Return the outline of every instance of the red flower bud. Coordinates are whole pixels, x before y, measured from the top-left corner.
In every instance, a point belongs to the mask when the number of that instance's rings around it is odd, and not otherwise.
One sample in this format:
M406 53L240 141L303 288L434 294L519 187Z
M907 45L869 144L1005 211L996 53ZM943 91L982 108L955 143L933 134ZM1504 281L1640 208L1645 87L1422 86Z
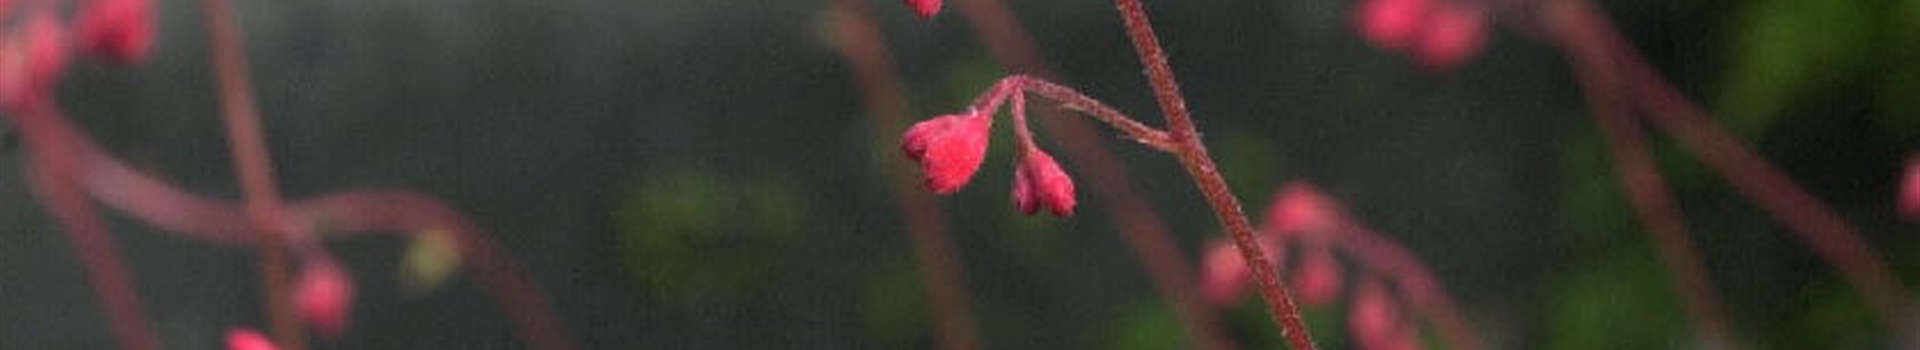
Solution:
M1230 305L1242 296L1247 285L1250 281L1249 269L1244 258L1238 249L1229 241L1221 240L1210 244L1204 253L1202 264L1201 291L1204 300L1215 305ZM1269 260L1277 264L1284 261L1284 251L1277 241L1268 239L1260 239L1261 247Z
M1410 47L1417 39L1421 30L1420 26L1424 15L1432 0L1363 0L1355 16L1355 25L1361 36L1379 47L1390 50L1400 50Z
M344 332L349 321L350 309L354 292L352 282L345 272L331 262L307 263L300 278L296 283L294 299L297 314L320 334L330 338L336 338Z
M13 110L20 110L26 105L49 97L65 67L67 57L64 29L51 13L39 12L30 17L21 32L10 33L5 39L6 43L0 50L0 103Z
M279 348L273 344L271 340L257 331L246 328L232 328L227 331L226 336L227 350L276 350Z
M1451 4L1444 4L1437 7L1429 14L1426 31L1418 47L1414 48L1415 59L1422 66L1430 70L1444 72L1460 65L1479 51L1484 44L1485 36L1485 20L1480 10L1469 5Z
M1357 349L1383 350L1409 350L1418 348L1417 333L1403 318L1397 305L1386 287L1379 282L1370 280L1361 283L1357 289L1351 303L1348 318L1351 335L1354 339Z
M1342 272L1339 262L1328 249L1323 246L1307 246L1303 248L1300 264L1293 272L1293 281L1294 287L1299 289L1300 299L1302 303L1313 305L1323 304L1332 300L1338 295L1342 287Z
M917 123L904 134L902 147L907 157L919 163L926 179L925 186L936 193L945 194L954 192L967 183L980 166L985 156L992 116L975 111L970 111L966 113L944 115Z
M151 0L92 0L78 15L76 24L82 51L121 64L131 64L143 62L153 42L152 9Z
M1050 155L1036 148L1028 148L1016 169L1013 184L1012 198L1018 209L1029 215L1035 214L1042 206L1057 217L1066 217L1072 215L1075 204L1074 186L1072 181Z
M1306 181L1295 181L1282 188L1274 197L1268 208L1265 219L1270 230L1294 233L1310 231L1318 232L1334 229L1338 222L1335 204L1330 198ZM1401 1L1399 0L1378 0L1382 1Z
M923 19L929 19L938 13L942 6L942 0L904 0L904 4L908 6L917 15Z

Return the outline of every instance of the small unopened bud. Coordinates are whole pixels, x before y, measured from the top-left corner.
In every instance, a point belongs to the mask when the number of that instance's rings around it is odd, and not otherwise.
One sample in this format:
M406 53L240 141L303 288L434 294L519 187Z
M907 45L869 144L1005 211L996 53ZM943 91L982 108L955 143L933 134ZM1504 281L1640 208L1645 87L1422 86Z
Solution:
M76 18L81 51L120 64L134 64L143 62L154 40L153 14L151 0L94 0L87 3Z
M1285 232L1322 231L1334 229L1338 221L1336 204L1327 196L1310 183L1303 181L1296 181L1286 185L1276 194L1266 213L1267 226L1272 230Z
M1203 253L1201 285L1200 289L1204 300L1214 305L1231 305L1243 295L1246 287L1250 282L1249 269L1245 259L1236 246L1229 241L1221 240L1210 244ZM1276 265L1285 261L1283 248L1275 240L1260 239L1262 249L1270 261ZM1272 270L1265 273L1277 273Z
M1039 209L1044 208L1057 217L1071 216L1076 205L1074 184L1052 157L1036 148L1029 148L1016 168L1012 196L1016 206L1023 212L1029 215L1035 214Z
M354 291L353 284L345 272L333 263L329 262L306 263L302 274L296 283L294 299L297 314L321 335L330 338L336 338L343 334L348 324Z
M903 135L902 148L907 157L919 163L926 180L925 185L931 191L942 194L952 193L965 185L979 168L985 157L992 116L976 111L970 111L965 113L944 115L917 123Z
M904 4L910 8L916 15L923 19L928 19L934 16L941 10L942 4L942 0L904 0Z
M226 348L229 350L276 350L279 348L274 345L270 339L257 331L247 328L232 328L227 331L226 336Z
M1343 283L1342 269L1339 262L1325 246L1308 246L1303 248L1300 264L1293 272L1293 284L1299 291L1301 302L1306 304L1313 305L1323 304L1332 300L1339 294Z

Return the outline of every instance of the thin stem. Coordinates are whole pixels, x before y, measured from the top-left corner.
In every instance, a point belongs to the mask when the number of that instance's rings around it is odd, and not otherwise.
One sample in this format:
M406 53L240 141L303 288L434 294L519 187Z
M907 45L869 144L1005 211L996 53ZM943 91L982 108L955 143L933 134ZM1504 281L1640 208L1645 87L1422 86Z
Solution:
M285 240L280 213L283 204L274 181L272 166L254 99L240 31L234 21L235 14L228 0L202 0L206 28L218 84L222 112L235 169L240 180L247 214L264 243L256 246L260 262L258 266L264 292L271 332L277 343L284 348L298 350L305 348L304 331L293 311L291 296L288 292L290 266L284 244Z
M156 350L161 348L160 340L150 325L131 276L122 261L119 248L80 187L77 168L80 162L72 156L73 150L62 145L59 140L43 134L22 132L32 157L32 180L37 193L67 232L77 258L82 261L90 285L101 302L100 306L107 316L111 332L122 349L137 350ZM26 116L14 116L15 125L23 129L31 129L59 118L51 101L30 103Z
M1670 280L1696 333L1696 340L1707 349L1730 349L1732 338L1725 312L1707 270L1692 243L1684 218L1648 147L1640 125L1630 112L1626 94L1621 83L1616 59L1592 44L1600 42L1579 18L1557 18L1551 21L1563 47L1571 53L1569 60L1575 63L1575 75L1586 97L1587 105L1607 142L1613 159L1616 176L1664 264L1668 267Z
M1273 264L1260 250L1257 239L1238 199L1234 197L1214 164L1194 127L1170 67L1141 3L1137 0L1115 0L1116 6L1121 13L1129 36L1143 65L1167 123L1167 128L1178 147L1176 154L1214 210L1217 218L1228 231L1251 271L1275 271ZM1303 350L1315 348L1293 300L1273 273L1251 273L1272 316L1281 328L1282 334L1294 349Z
M1003 79L1003 82L1009 83L1024 91L1033 93L1060 102L1063 107L1083 113L1120 131L1124 137L1162 151L1174 152L1179 146L1167 132L1145 125L1109 106L1070 88L1025 75L1014 75Z
M876 154L875 158L886 176L904 221L904 230L912 244L931 318L934 323L934 336L941 350L972 350L981 348L977 325L970 311L971 297L965 288L960 258L946 227L947 218L932 195L922 190L911 175L891 169L901 168L898 158L890 153L884 156ZM894 63L885 49L871 10L860 0L833 0L831 6L836 18L832 21L835 47L849 66L855 78L875 137L877 150L897 149L888 141L896 138L888 132L905 128L908 109L903 86L896 73Z
M1194 268L1159 215L1137 191L1119 158L1107 147L1092 124L1079 118L1046 118L1053 111L1041 109L1040 122L1050 131L1060 148L1084 174L1102 174L1086 178L1090 189L1107 207L1114 227L1129 246L1156 289L1166 300L1188 336L1192 347L1201 350L1230 350L1236 347L1227 337L1195 288ZM1046 79L1057 78L1039 53L1038 47L1002 0L959 0L953 2L994 60L1007 70Z
M1911 331L1913 307L1907 289L1850 224L1822 201L1797 185L1778 168L1746 147L1744 142L1713 120L1704 110L1691 102L1643 60L1632 46L1597 8L1586 1L1557 1L1560 10L1588 25L1597 33L1594 44L1605 56L1617 58L1622 77L1633 100L1655 126L1676 138L1680 145L1722 176L1739 192L1797 235L1859 292L1883 325L1910 347L1920 347L1920 338Z
M396 190L357 189L293 203L284 214L290 222L323 226L329 230L320 233L310 227L290 231L332 234L334 239L371 232L402 234L445 232L455 241L461 261L471 263L463 269L492 295L514 324L516 333L534 349L565 350L578 348L548 300L509 256L466 216L445 203L427 196ZM76 171L70 176L82 190L111 207L180 237L214 243L255 246L271 244L251 229L252 224L242 205L193 194L133 169L103 152L101 148L55 111L48 110L45 118L23 118L15 123L31 147L67 151L53 158L73 163ZM124 312L122 308L111 308L109 313ZM128 346L132 349L152 349L148 347Z

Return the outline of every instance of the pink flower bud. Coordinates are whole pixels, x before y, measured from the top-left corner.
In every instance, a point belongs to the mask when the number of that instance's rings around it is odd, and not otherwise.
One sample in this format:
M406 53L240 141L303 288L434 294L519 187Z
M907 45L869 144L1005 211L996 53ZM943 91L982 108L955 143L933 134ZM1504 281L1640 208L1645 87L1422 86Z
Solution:
M1363 0L1355 16L1355 26L1363 38L1382 48L1396 51L1408 48L1417 40L1421 30L1421 22L1432 0Z
M1899 200L1899 210L1906 219L1920 218L1920 154L1909 159L1906 166L1904 177L1901 184L1901 190Z
M246 328L232 328L227 331L226 336L227 350L276 350L279 348L273 344L271 340L257 331Z
M1298 288L1301 302L1306 304L1313 305L1323 304L1332 300L1339 294L1342 287L1342 271L1339 262L1328 249L1322 246L1303 246L1300 264L1293 272L1293 285Z
M904 0L904 3L917 15L923 19L929 19L938 13L942 6L942 0Z
M1435 7L1428 16L1426 29L1419 45L1413 53L1417 62L1425 68L1438 72L1444 72L1460 65L1479 51L1484 44L1485 36L1485 19L1479 8L1460 4L1446 4Z
M64 29L51 13L37 12L26 22L22 32L10 33L0 58L0 102L10 109L17 110L24 108L26 104L37 102L50 96L57 81L66 66L66 47Z
M307 263L300 278L296 283L294 299L297 314L323 336L331 338L336 338L343 334L349 320L351 304L354 292L352 282L345 272L331 262Z
M1029 148L1015 171L1012 196L1014 202L1021 211L1029 215L1035 214L1042 206L1057 217L1071 216L1076 203L1073 183L1051 156L1036 148Z
M936 193L945 194L954 192L966 184L977 171L985 157L992 116L975 111L970 111L965 113L944 115L917 123L904 134L902 147L907 157L919 163L926 179L925 186Z
M79 13L76 20L81 49L86 53L107 59L113 62L123 64L131 64L143 62L153 42L152 9L151 0L93 0Z
M1334 202L1310 183L1303 181L1296 181L1286 185L1276 194L1266 213L1266 220L1270 230L1285 232L1324 231L1334 229L1338 221ZM1380 1L1403 1L1401 0L1376 0Z
M1399 308L1386 287L1377 281L1367 280L1358 286L1350 306L1348 319L1351 335L1354 339L1357 349L1384 350L1409 350L1418 348L1417 333L1402 317Z
M1242 254L1230 241L1220 240L1210 244L1204 253L1202 264L1202 277L1200 289L1204 300L1215 305L1231 305L1242 296L1246 287L1250 282L1249 269ZM1276 264L1285 261L1283 248L1275 240L1261 239L1262 250L1270 260Z

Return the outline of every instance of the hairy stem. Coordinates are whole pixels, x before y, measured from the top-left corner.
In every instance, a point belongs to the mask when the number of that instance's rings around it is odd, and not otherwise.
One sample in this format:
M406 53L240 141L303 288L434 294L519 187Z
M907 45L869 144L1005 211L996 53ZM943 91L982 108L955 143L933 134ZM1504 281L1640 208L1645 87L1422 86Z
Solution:
M1211 159L1194 126L1167 60L1139 0L1115 0L1116 6L1121 13L1128 36L1135 47L1167 124L1167 128L1178 147L1175 153L1186 170L1191 175L1246 261L1264 301L1268 304L1271 315L1280 326L1282 334L1294 349L1303 350L1315 348L1294 302L1275 275L1265 271L1276 271L1271 261L1260 251L1258 241L1238 199L1233 195Z
M1601 42L1579 18L1555 18L1549 22L1557 27L1554 31L1564 49L1573 54L1568 59L1574 63L1575 75L1587 100L1587 105L1607 142L1618 180L1668 271L1671 282L1696 333L1696 341L1706 349L1731 349L1733 340L1723 306L1709 277L1708 271L1689 237L1684 218L1650 151L1641 126L1632 114L1627 96L1619 77L1616 59L1592 44Z
M876 154L876 161L881 162L905 224L904 230L912 244L920 272L920 278L934 326L934 336L941 350L972 350L981 348L977 327L970 310L971 298L965 288L960 259L946 225L947 218L932 195L922 190L911 175L892 170L903 166L891 152L884 156ZM905 128L909 109L891 57L882 45L883 41L868 7L860 1L852 0L832 0L834 44L854 75L873 131L876 151L897 149L890 141L896 138L888 132Z

